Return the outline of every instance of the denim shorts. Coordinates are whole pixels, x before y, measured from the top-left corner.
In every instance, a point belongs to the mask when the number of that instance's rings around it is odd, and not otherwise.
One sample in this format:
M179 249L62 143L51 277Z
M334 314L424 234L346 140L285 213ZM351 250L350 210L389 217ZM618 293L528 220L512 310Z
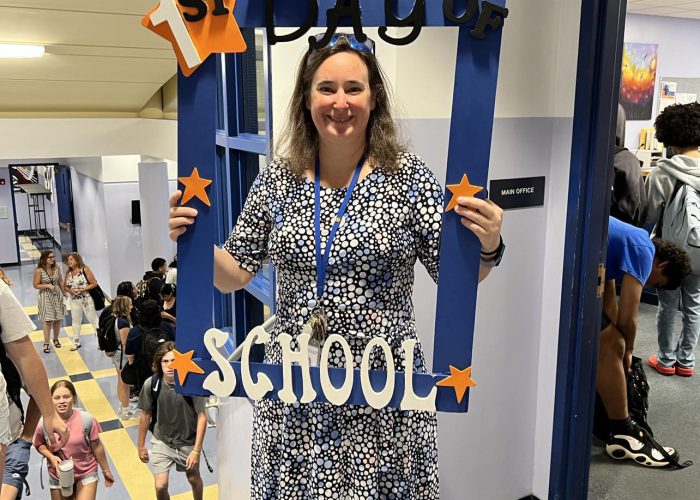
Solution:
M17 499L21 498L25 480L29 470L28 461L29 463L32 442L22 439L18 439L7 446L5 464L2 483L15 487L18 491Z

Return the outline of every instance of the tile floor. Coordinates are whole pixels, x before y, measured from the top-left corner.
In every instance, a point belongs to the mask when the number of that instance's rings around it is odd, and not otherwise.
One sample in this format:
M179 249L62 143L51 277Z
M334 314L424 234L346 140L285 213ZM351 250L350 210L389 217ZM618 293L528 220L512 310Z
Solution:
M94 327L89 324L83 324L80 334L83 348L70 352L70 337L76 334L70 325L71 319L67 314L60 335L62 347L57 349L52 346L49 354L42 353L43 333L38 329L30 336L44 360L50 383L62 378L67 378L74 382L79 398L79 405L97 418L103 430L100 436L106 449L111 466L117 480L112 488L99 487L97 498L102 499L122 499L126 498L147 500L155 498L152 475L147 466L138 460L136 444L139 420L120 421L117 416L119 405L116 393L116 373L109 358L98 350ZM20 244L22 265L3 269L14 282L13 291L37 326L37 296L32 284L32 275L40 253L27 237L21 237ZM218 489L216 483L216 427L211 427L207 430L204 449L215 472L211 474L202 463L201 469L205 487L205 499L218 499ZM43 499L49 497L48 490L42 490L40 484L41 461L38 452L32 451L28 480L32 495L27 498ZM193 498L184 474L172 471L170 478L170 491L173 499ZM46 483L45 466L42 472Z

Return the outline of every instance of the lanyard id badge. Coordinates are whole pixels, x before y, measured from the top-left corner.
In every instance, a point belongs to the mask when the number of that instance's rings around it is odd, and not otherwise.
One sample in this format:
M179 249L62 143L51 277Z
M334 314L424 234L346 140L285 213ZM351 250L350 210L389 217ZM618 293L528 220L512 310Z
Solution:
M321 305L321 300L324 293L326 273L331 247L356 185L364 162L364 154L360 159L356 167L344 198L335 218L328 237L325 248L321 251L321 235L320 220L321 216L320 189L320 164L318 156L316 156L314 181L315 195L315 210L314 214L315 234L315 249L317 274L316 305L308 322L304 325L303 332L312 335L309 344L309 351L310 363L316 367L320 362L321 348L327 336L327 317Z

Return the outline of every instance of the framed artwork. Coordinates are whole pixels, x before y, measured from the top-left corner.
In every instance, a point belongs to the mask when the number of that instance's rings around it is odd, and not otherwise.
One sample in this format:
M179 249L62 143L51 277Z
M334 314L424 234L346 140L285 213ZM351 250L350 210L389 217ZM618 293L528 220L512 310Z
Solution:
M620 103L624 108L627 120L650 120L652 116L652 110L655 87L658 58L658 44L631 43L625 42L623 50L622 68L620 88Z
M458 216L451 208L457 195L473 195L487 184L502 28L508 13L503 0L494 2L471 0L458 7L451 1L402 0L381 2L374 0L266 0L202 0L195 11L177 2L161 2L142 20L144 25L172 42L179 61L178 175L184 189L183 201L198 210L197 222L178 241L178 292L177 347L174 365L178 390L187 394L279 399L286 402L324 402L434 411L467 412L468 392L475 384L471 373L480 246L477 238L463 227ZM240 346L232 345L230 334L212 326L212 313L214 301L212 247L223 242L215 240L221 223L212 207L223 187L216 169L217 68L212 53L245 51L239 28L265 27L269 43L281 43L304 36L311 26L327 27L324 45L336 31L352 32L361 40L364 27L380 27L379 36L387 43L406 46L418 37L423 26L459 26L458 43L446 177L444 181L446 207L443 215L432 373L412 372L413 340L404 340L401 345L406 357L406 373L388 366L386 370L371 370L365 362L355 369L351 358L345 367L329 367L322 350L319 366L309 364L308 338L298 334L299 350L290 349L291 336L282 331L275 340L282 344L283 364L252 363L249 353L255 344L267 344L271 339L269 324L254 327ZM391 350L383 338L370 339L364 354ZM410 27L395 38L381 27L398 26ZM342 332L325 340L343 346ZM275 28L297 28L292 34L276 35Z

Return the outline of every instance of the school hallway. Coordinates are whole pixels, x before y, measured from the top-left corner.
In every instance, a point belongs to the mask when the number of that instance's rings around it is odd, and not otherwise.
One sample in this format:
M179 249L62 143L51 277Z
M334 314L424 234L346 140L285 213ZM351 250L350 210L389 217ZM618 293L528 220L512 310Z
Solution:
M127 421L120 421L117 415L119 406L116 391L116 373L111 361L98 349L95 331L91 324L83 324L81 336L82 347L75 351L70 351L72 332L70 312L67 313L60 335L62 347L57 349L52 344L50 354L43 353L43 333L39 328L30 335L45 364L50 385L59 379L70 379L74 384L80 400L75 405L88 411L99 421L103 431L100 435L116 480L112 488L105 488L101 471L97 497L104 500L129 498L143 500L155 499L153 477L147 465L140 462L137 452L138 417ZM37 292L32 285L32 277L38 257L37 252L28 239L20 240L23 265L4 268L9 278L16 282L12 289L37 327L42 327L37 321ZM204 498L209 500L218 499L216 452L216 426L207 428L203 449L214 470L213 474L209 472L202 457L200 469L205 488ZM30 500L49 498L47 468L41 464L41 456L32 448L28 481L31 492ZM171 498L179 500L192 498L191 490L184 473L176 473L173 467L170 476L170 488ZM42 490L40 474L46 489Z
M700 373L696 372L693 377L663 376L646 364L647 356L656 353L657 345L656 334L656 306L642 303L639 308L638 327L634 354L642 359L650 388L648 421L660 445L677 448L680 454L680 461L693 460L695 465L679 471L643 467L635 464L631 461L617 462L607 456L603 444L594 438L593 442L589 486L589 500L621 500L644 499L654 500L665 498L692 499L698 498L698 486L700 482L700 440L697 433L700 428ZM676 319L676 331L681 332L681 316L679 312Z

